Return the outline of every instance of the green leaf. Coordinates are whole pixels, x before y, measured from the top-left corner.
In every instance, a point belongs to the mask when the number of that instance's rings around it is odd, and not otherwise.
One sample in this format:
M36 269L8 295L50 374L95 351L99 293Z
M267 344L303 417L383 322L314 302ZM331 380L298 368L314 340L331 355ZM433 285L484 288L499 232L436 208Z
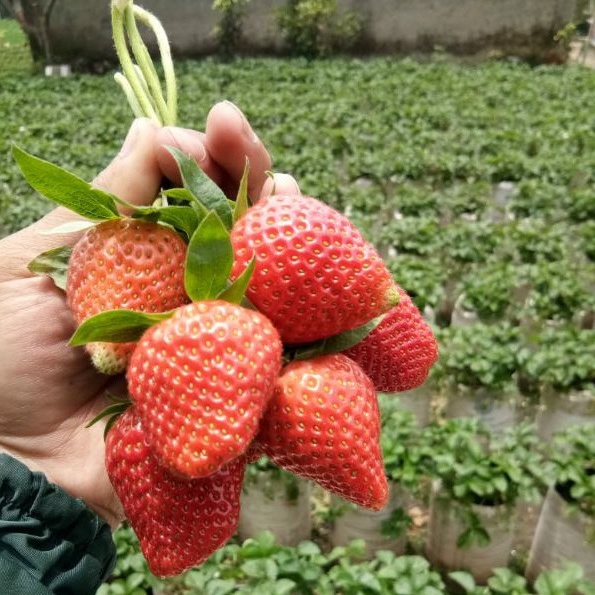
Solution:
M45 251L32 260L28 265L28 270L34 274L51 276L56 286L63 290L66 289L69 260L72 250L70 246L64 246Z
M79 346L91 342L126 342L137 341L148 328L170 317L174 311L152 314L129 310L110 310L98 314L86 320L80 325L71 338L69 344L73 346Z
M454 581L462 587L467 593L473 592L476 586L475 582L472 575L467 572L463 571L455 571L449 573L448 576Z
M227 198L221 189L200 169L195 160L178 149L174 147L168 146L167 148L178 164L185 188L190 191L199 203L205 207L208 211L213 210L216 212L227 229L230 229L232 225L232 212Z
M113 196L96 188L69 172L58 166L29 154L13 144L12 153L22 173L29 185L42 195L59 205L63 206L84 217L93 220L102 220L118 218L120 216L117 210L116 202Z
M249 165L249 160L246 158L245 166L239 187L233 211L233 216L232 221L234 225L244 214L248 210L250 206L248 198L248 179L250 166Z
M162 207L153 207L137 208L132 218L148 219L165 223L186 234L189 239L193 235L201 219L196 210L188 206L181 206L173 205Z
M235 304L240 304L244 297L255 267L255 258L252 258L247 266L238 278L219 294L216 298Z
M226 289L227 280L233 264L233 251L229 234L216 212L211 211L198 227L189 242L185 268L185 286L188 296L194 301L213 299Z
M384 314L360 326L353 329L330 337L318 342L297 349L295 353L295 358L300 360L309 359L315 356L341 352L357 344L367 337L380 323L384 317Z

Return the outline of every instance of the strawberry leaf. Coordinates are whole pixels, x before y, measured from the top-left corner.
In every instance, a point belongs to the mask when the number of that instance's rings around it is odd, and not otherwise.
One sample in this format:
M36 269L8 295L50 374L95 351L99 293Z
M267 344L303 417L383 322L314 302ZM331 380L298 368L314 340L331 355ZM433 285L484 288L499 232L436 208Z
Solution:
M216 297L216 298L236 304L240 304L242 301L251 278L255 267L255 258L253 257L241 275Z
M206 208L209 211L214 210L217 214L228 230L232 225L232 212L227 198L221 189L200 169L195 160L178 149L174 147L168 146L167 148L178 164L185 188L195 197L196 201Z
M226 288L227 280L233 264L233 251L229 234L223 223L215 211L211 211L198 227L189 242L185 268L185 288L188 295L193 301L212 299L219 295Z
M233 225L237 222L249 208L248 189L249 161L246 157L245 166L239 187L234 207L233 208Z
M13 144L12 153L23 175L30 186L42 195L59 205L63 206L88 219L95 220L102 220L118 218L120 216L117 209L115 198L111 195L98 189L71 173L58 166L27 153Z
M73 346L78 346L93 342L126 342L137 341L148 328L170 317L174 311L159 313L146 313L129 310L110 310L98 314L86 320L80 325L71 338L69 344Z
M72 250L71 246L63 246L46 251L40 254L28 264L28 270L33 273L39 275L46 275L50 276L58 288L65 290L67 282L67 276L69 261Z
M296 349L294 353L294 358L301 360L309 359L316 356L341 352L357 344L367 337L380 323L384 317L383 315L373 319L365 324L348 331L346 331L300 348Z
M173 206L155 207L144 207L137 208L132 216L137 218L165 223L184 233L190 238L198 226L200 220L199 216L195 210L188 206L181 206L171 205Z

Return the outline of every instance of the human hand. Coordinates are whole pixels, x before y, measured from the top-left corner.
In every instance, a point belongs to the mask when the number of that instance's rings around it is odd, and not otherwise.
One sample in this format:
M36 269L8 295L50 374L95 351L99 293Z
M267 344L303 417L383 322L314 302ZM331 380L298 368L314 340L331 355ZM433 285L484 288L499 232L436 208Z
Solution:
M116 379L97 374L83 348L71 348L67 343L75 328L75 323L67 306L64 293L47 277L32 276L26 265L40 253L55 247L75 243L81 234L42 235L60 224L80 217L65 209L57 208L36 223L0 241L3 262L0 275L0 451L14 456L33 470L44 472L48 479L85 503L114 527L123 519L122 510L105 471L104 458L103 422L86 429L85 425L107 405L106 392L121 394L125 389L122 378ZM165 147L171 145L194 157L202 169L230 196L235 196L247 157L250 163L249 193L252 198L269 195L274 187L278 193L300 193L292 176L277 173L273 181L264 173L272 167L269 155L238 108L228 102L216 104L208 115L205 133L172 127L159 128L147 119L135 120L118 155L94 181L94 185L136 205L151 204L158 192L164 176L179 185L180 179L176 164Z

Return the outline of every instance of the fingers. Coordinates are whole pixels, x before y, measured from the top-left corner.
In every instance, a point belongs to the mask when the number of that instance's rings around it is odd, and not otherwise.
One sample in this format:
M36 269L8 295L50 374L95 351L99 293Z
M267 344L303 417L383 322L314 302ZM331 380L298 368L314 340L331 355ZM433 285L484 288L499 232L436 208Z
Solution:
M272 194L297 195L301 194L299 187L295 179L291 175L282 173L275 173L272 179L268 176L262 188L259 198L261 199L269 196Z
M131 126L120 152L113 160L93 181L93 185L135 205L149 205L155 198L161 185L162 175L157 158L156 149L156 136L159 129L157 125L147 118L136 118Z
M250 198L259 197L267 177L266 172L271 169L271 159L267 151L241 111L231 102L225 101L216 104L210 111L207 117L206 125L205 144L207 151L227 175L227 180L222 181L221 187L230 197L234 197L243 172L246 158L250 164L250 171L248 183L248 190Z
M167 147L172 146L193 157L202 170L220 187L224 184L227 176L225 172L206 150L204 133L189 129L167 126L158 131L155 139L157 160L163 175L176 185L181 186L182 181L178 166Z

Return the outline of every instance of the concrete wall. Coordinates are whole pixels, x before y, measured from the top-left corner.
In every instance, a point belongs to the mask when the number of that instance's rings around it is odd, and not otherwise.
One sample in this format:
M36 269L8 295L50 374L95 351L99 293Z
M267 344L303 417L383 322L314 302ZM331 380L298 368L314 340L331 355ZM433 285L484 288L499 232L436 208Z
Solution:
M461 53L495 49L508 50L527 49L551 43L553 33L577 16L578 0L339 0L339 8L354 10L361 14L365 23L365 38L362 48L379 52L402 51L425 51L437 46ZM51 34L57 53L70 59L82 56L91 60L115 59L111 39L109 0L57 0L51 23ZM139 4L156 14L162 21L170 38L175 56L203 55L214 52L215 46L212 32L220 16L211 9L212 0L137 0ZM245 17L243 50L246 54L279 52L281 43L274 11L284 4L284 0L251 0Z

